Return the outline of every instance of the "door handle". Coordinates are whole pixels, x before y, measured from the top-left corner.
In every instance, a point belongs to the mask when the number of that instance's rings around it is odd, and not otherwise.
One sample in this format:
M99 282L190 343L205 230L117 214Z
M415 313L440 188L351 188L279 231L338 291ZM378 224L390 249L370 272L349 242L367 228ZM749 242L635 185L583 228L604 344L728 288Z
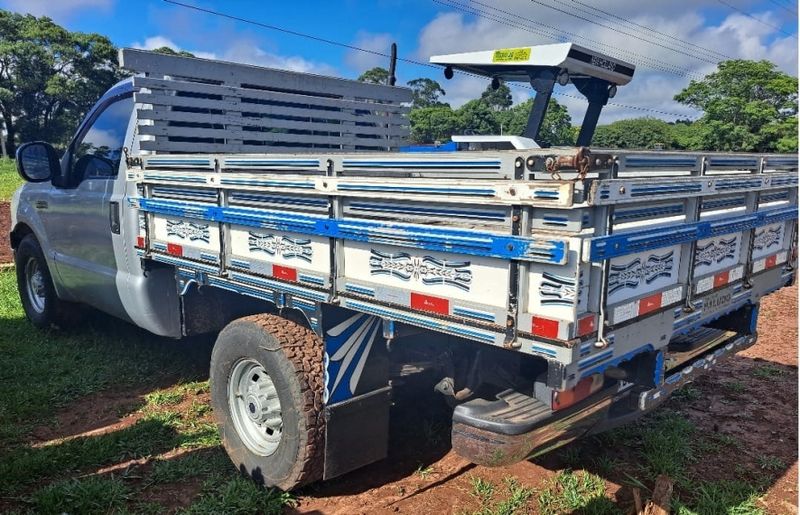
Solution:
M110 228L112 233L116 234L120 234L120 217L119 202L113 201L109 203L109 214Z
M35 205L36 209L43 210L45 210L49 208L49 203L45 200L37 200L36 202L35 200Z

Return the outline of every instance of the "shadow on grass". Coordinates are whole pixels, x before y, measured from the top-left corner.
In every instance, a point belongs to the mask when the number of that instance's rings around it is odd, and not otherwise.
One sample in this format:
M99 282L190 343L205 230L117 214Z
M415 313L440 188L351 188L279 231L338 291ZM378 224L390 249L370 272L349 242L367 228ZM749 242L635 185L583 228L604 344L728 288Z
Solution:
M0 411L0 456L9 448L25 443L36 426L46 427L40 440L76 434L106 426L113 419L137 409L139 395L182 381L207 380L213 337L178 340L157 337L143 330L96 311L89 311L80 325L66 330L37 330L15 309L0 318L0 397L3 401ZM64 423L62 410L67 407L80 409L82 414L69 413L75 427L60 428ZM7 278L0 278L0 296L5 285Z
M93 472L99 468L162 453L174 448L182 443L182 436L172 427L159 420L140 420L131 426L111 433L88 437L79 437L51 445L40 447L21 446L7 452L0 463L0 477L6 478L0 485L0 494L7 496L16 494L35 483L42 484L53 478L82 473Z

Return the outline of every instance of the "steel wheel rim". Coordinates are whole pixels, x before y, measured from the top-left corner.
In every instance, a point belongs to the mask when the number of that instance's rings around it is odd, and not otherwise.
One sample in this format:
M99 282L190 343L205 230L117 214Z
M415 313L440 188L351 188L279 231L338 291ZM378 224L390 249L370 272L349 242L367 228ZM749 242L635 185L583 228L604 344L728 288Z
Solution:
M45 285L43 273L37 259L32 257L28 259L25 265L25 280L27 297L32 308L38 313L43 313L45 309Z
M243 359L234 364L228 383L228 402L235 429L240 438L250 451L261 456L269 456L275 452L280 443L283 426L280 401L274 383L261 364L251 359Z

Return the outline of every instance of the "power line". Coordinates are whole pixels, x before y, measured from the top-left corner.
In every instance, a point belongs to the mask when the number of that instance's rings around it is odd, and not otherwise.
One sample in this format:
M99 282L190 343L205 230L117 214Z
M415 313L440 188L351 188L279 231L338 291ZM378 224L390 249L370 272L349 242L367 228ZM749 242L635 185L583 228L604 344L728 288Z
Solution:
M513 18L506 18L494 12L490 13L470 5L461 4L453 0L432 0L435 2L452 8L470 14L515 28L544 36L550 39L560 42L564 40L556 34L542 32L542 30L523 25L513 20L517 18L535 24L579 40L587 41L594 45L602 46L623 54L632 55L641 60L640 64L648 68L673 74L681 77L700 78L698 75L687 69L683 69L669 63L664 62L596 40L533 20L503 10L480 2L476 0L472 0L472 4L477 4L497 12L513 16Z
M682 46L694 48L702 51L709 55L709 57L717 58L734 59L732 57L720 52L696 44L682 39L676 36L662 32L652 27L646 26L627 18L622 17L613 13L607 11L587 4L579 0L570 0L573 2L603 14L614 19L622 21L640 28L650 33L658 34L672 40L679 42Z
M752 19L763 25L773 28L786 35L797 39L796 35L789 33L783 30L779 27L763 21L756 17L744 11L729 3L724 0L716 0L720 3L742 14L747 17Z
M328 44L387 58L391 55L378 51L366 49L353 45L269 24L189 4L174 0L163 0L164 2L189 9L248 24ZM607 105L631 110L651 112L684 119L685 115L678 114L645 107L628 105L609 102ZM398 61L429 68L442 69L440 65L422 62L407 58L397 57ZM464 75L488 80L488 77L459 70L454 70L454 72ZM560 92L554 92L556 95L585 101L585 98ZM515 84L511 85L528 91L534 91L532 87Z
M614 31L618 33L624 34L639 40L683 55L691 58L713 64L718 64L718 61L691 54L691 53L664 45L638 36L629 32L623 31L618 28L609 26L586 17L580 15L537 0L530 0L531 2L579 19Z
M787 5L777 1L778 0L769 0L770 2L779 7L785 10L791 14L796 15L798 14L797 10L790 9Z

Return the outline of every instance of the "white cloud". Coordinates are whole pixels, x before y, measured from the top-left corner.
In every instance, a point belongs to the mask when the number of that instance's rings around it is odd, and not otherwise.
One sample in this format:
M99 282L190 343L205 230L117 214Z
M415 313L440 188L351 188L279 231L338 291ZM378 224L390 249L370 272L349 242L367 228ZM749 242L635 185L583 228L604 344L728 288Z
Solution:
M90 10L98 10L106 12L113 6L115 0L2 0L0 3L3 7L16 12L31 14L37 16L47 16L57 21L63 21L73 17L81 11Z
M345 64L352 70L359 74L371 68L379 66L388 68L388 59L385 55L389 55L392 41L392 35L384 33L371 33L364 31L359 31L355 39L351 44L356 47L374 52L378 52L384 55L381 55L350 49L345 56Z
M611 103L635 105L684 117L695 117L698 113L673 101L673 96L689 83L690 78L699 78L715 69L717 61L729 58L768 59L788 73L797 75L797 41L764 24L780 25L780 17L772 11L754 12L751 6L749 12L764 23L729 10L721 10L725 16L719 23L709 23L697 9L705 7L720 10L723 6L711 0L673 0L669 2L642 2L638 0L576 0L567 7L551 2L549 4L588 18L608 26L613 30L580 20L536 2L517 2L513 0L471 0L472 9L492 13L497 20L469 16L454 9L445 9L420 31L416 58L426 62L431 55L508 47L554 43L554 36L637 64L637 71L632 83L621 88ZM487 83L474 79L441 80L449 101L455 106L479 95ZM560 88L556 91L577 97L555 96L557 100L568 107L575 123L581 122L586 103L573 87ZM657 112L637 111L609 105L604 111L601 123L637 116L653 116L668 119L677 117ZM512 88L516 102L528 98L534 92L521 88ZM626 23L593 10L592 6L628 19L641 26ZM656 69L665 67L671 70L686 69L690 75L682 76ZM638 38L650 39L650 44ZM641 27L654 27L650 31Z
M200 58L221 60L255 65L260 66L308 73L335 74L336 69L327 64L310 61L298 56L285 56L265 51L254 42L246 38L235 39L231 41L217 52L212 52L183 48L168 37L161 35L146 38L143 42L133 42L132 47L148 50L159 48L165 46L177 51L185 50Z

